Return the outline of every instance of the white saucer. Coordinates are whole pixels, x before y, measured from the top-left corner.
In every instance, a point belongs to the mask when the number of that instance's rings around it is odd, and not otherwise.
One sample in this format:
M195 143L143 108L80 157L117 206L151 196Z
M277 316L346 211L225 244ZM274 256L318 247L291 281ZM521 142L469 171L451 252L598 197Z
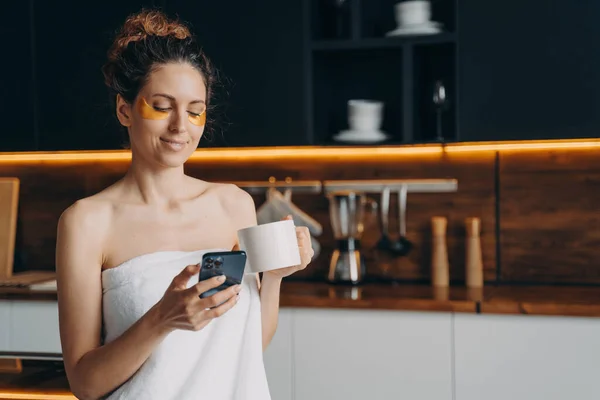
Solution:
M345 130L332 137L334 141L346 142L363 143L372 143L381 142L389 139L391 136L381 131L357 131Z
M386 33L386 36L416 35L435 34L442 32L442 24L438 22L434 21L429 21L426 23L415 25L407 25L399 27L392 31Z

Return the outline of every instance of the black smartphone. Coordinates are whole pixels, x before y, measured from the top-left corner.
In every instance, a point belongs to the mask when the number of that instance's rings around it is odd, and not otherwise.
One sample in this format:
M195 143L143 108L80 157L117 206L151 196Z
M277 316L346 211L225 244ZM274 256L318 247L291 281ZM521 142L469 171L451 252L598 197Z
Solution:
M211 296L220 291L237 284L241 284L243 278L247 255L244 251L225 251L223 252L208 252L203 255L201 263L201 267L199 275L199 281L203 281L219 275L225 275L226 279L224 283L217 287L209 290L200 295L201 299Z

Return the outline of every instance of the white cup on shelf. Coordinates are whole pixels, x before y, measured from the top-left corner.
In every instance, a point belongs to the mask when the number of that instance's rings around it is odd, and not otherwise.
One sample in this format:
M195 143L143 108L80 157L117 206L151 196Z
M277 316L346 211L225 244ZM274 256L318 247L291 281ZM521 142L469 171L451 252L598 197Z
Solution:
M431 18L431 4L429 0L408 0L397 3L394 7L396 23L397 23L399 27L416 26L429 23Z
M348 123L351 131L362 131L371 132L378 131L381 126L383 115L383 102L365 99L353 99L348 101Z

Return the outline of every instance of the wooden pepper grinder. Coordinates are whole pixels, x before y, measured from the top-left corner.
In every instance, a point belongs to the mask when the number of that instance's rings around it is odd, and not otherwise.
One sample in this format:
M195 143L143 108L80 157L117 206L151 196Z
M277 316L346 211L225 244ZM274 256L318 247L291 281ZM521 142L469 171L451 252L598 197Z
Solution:
M436 216L431 218L432 236L432 246L431 269L431 282L432 286L443 287L449 286L449 264L446 240L447 218L440 216Z
M466 236L465 243L465 264L466 286L469 287L478 288L483 287L483 266L481 248L480 236L481 222L479 218L473 217L465 219Z

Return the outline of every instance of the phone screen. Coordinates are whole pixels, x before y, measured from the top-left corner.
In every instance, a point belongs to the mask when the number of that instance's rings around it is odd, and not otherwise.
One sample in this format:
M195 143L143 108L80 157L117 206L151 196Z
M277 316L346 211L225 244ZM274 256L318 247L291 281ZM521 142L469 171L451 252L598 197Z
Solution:
M227 251L225 252L210 252L203 255L199 277L199 281L203 281L211 278L215 276L225 275L226 279L224 283L217 287L209 290L201 294L200 297L203 298L210 296L233 285L241 284L243 278L246 261L246 253L243 251Z

